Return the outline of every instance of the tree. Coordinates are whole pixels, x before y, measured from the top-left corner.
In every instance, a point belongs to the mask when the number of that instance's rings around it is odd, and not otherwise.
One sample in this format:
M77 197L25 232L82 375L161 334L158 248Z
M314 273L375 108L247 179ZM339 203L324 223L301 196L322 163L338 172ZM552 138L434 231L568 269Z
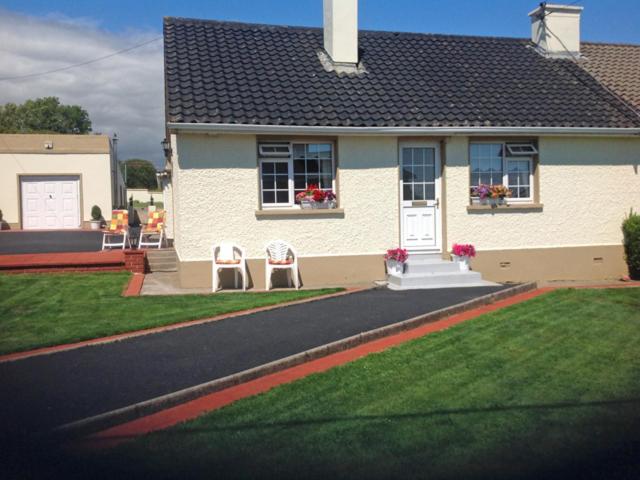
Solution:
M77 105L62 105L57 97L45 97L32 100L28 100L19 105L11 103L0 106L0 133L52 133L85 134L91 132L92 125L87 111Z
M155 166L150 161L142 159L130 159L121 163L121 170L124 176L125 174L125 164L126 166L126 184L127 188L157 189L158 185Z

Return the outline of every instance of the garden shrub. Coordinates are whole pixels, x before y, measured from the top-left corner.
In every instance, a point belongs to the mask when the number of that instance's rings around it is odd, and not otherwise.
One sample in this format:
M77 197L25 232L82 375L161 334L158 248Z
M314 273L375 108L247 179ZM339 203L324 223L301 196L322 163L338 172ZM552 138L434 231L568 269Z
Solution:
M101 219L102 213L100 208L96 205L95 205L92 207L91 214L92 219L96 221Z
M624 248L626 261L629 269L629 275L634 279L640 279L640 215L631 211L624 221L622 226L624 242Z

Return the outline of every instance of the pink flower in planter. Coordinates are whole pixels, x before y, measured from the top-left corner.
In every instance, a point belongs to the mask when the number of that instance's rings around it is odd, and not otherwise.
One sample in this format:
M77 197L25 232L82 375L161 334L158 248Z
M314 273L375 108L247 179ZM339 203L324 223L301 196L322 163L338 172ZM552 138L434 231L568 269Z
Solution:
M400 263L405 263L407 260L409 255L406 249L398 248L393 249L389 249L385 255L385 260L394 260Z
M452 248L452 253L457 256L462 257L475 257L476 255L475 247L470 244L454 244Z

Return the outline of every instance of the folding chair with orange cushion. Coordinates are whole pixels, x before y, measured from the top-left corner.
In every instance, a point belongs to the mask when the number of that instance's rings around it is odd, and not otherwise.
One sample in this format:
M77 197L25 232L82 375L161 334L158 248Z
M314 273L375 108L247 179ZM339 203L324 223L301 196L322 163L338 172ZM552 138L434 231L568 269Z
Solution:
M107 248L118 247L124 249L127 243L130 249L131 245L129 235L128 212L127 210L112 210L112 217L108 226L103 232L103 237L102 250ZM122 237L121 242L115 242L111 241L116 237Z
M138 245L138 249L147 246L161 248L164 237L164 224L165 212L162 210L156 210L149 213L147 223L142 227L141 227ZM153 239L154 236L157 236L157 240Z

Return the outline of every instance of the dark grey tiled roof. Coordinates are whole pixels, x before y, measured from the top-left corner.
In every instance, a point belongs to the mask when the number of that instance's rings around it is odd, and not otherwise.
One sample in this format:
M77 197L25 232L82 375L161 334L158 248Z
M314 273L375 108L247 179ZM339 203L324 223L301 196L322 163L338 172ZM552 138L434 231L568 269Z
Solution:
M571 61L546 59L534 51L527 40L518 39L363 31L358 35L362 62L367 72L356 76L325 71L317 56L323 44L322 29L260 25L172 18L164 21L167 118L169 122L323 126L508 126L553 127L640 127L640 118L600 86L594 78Z

